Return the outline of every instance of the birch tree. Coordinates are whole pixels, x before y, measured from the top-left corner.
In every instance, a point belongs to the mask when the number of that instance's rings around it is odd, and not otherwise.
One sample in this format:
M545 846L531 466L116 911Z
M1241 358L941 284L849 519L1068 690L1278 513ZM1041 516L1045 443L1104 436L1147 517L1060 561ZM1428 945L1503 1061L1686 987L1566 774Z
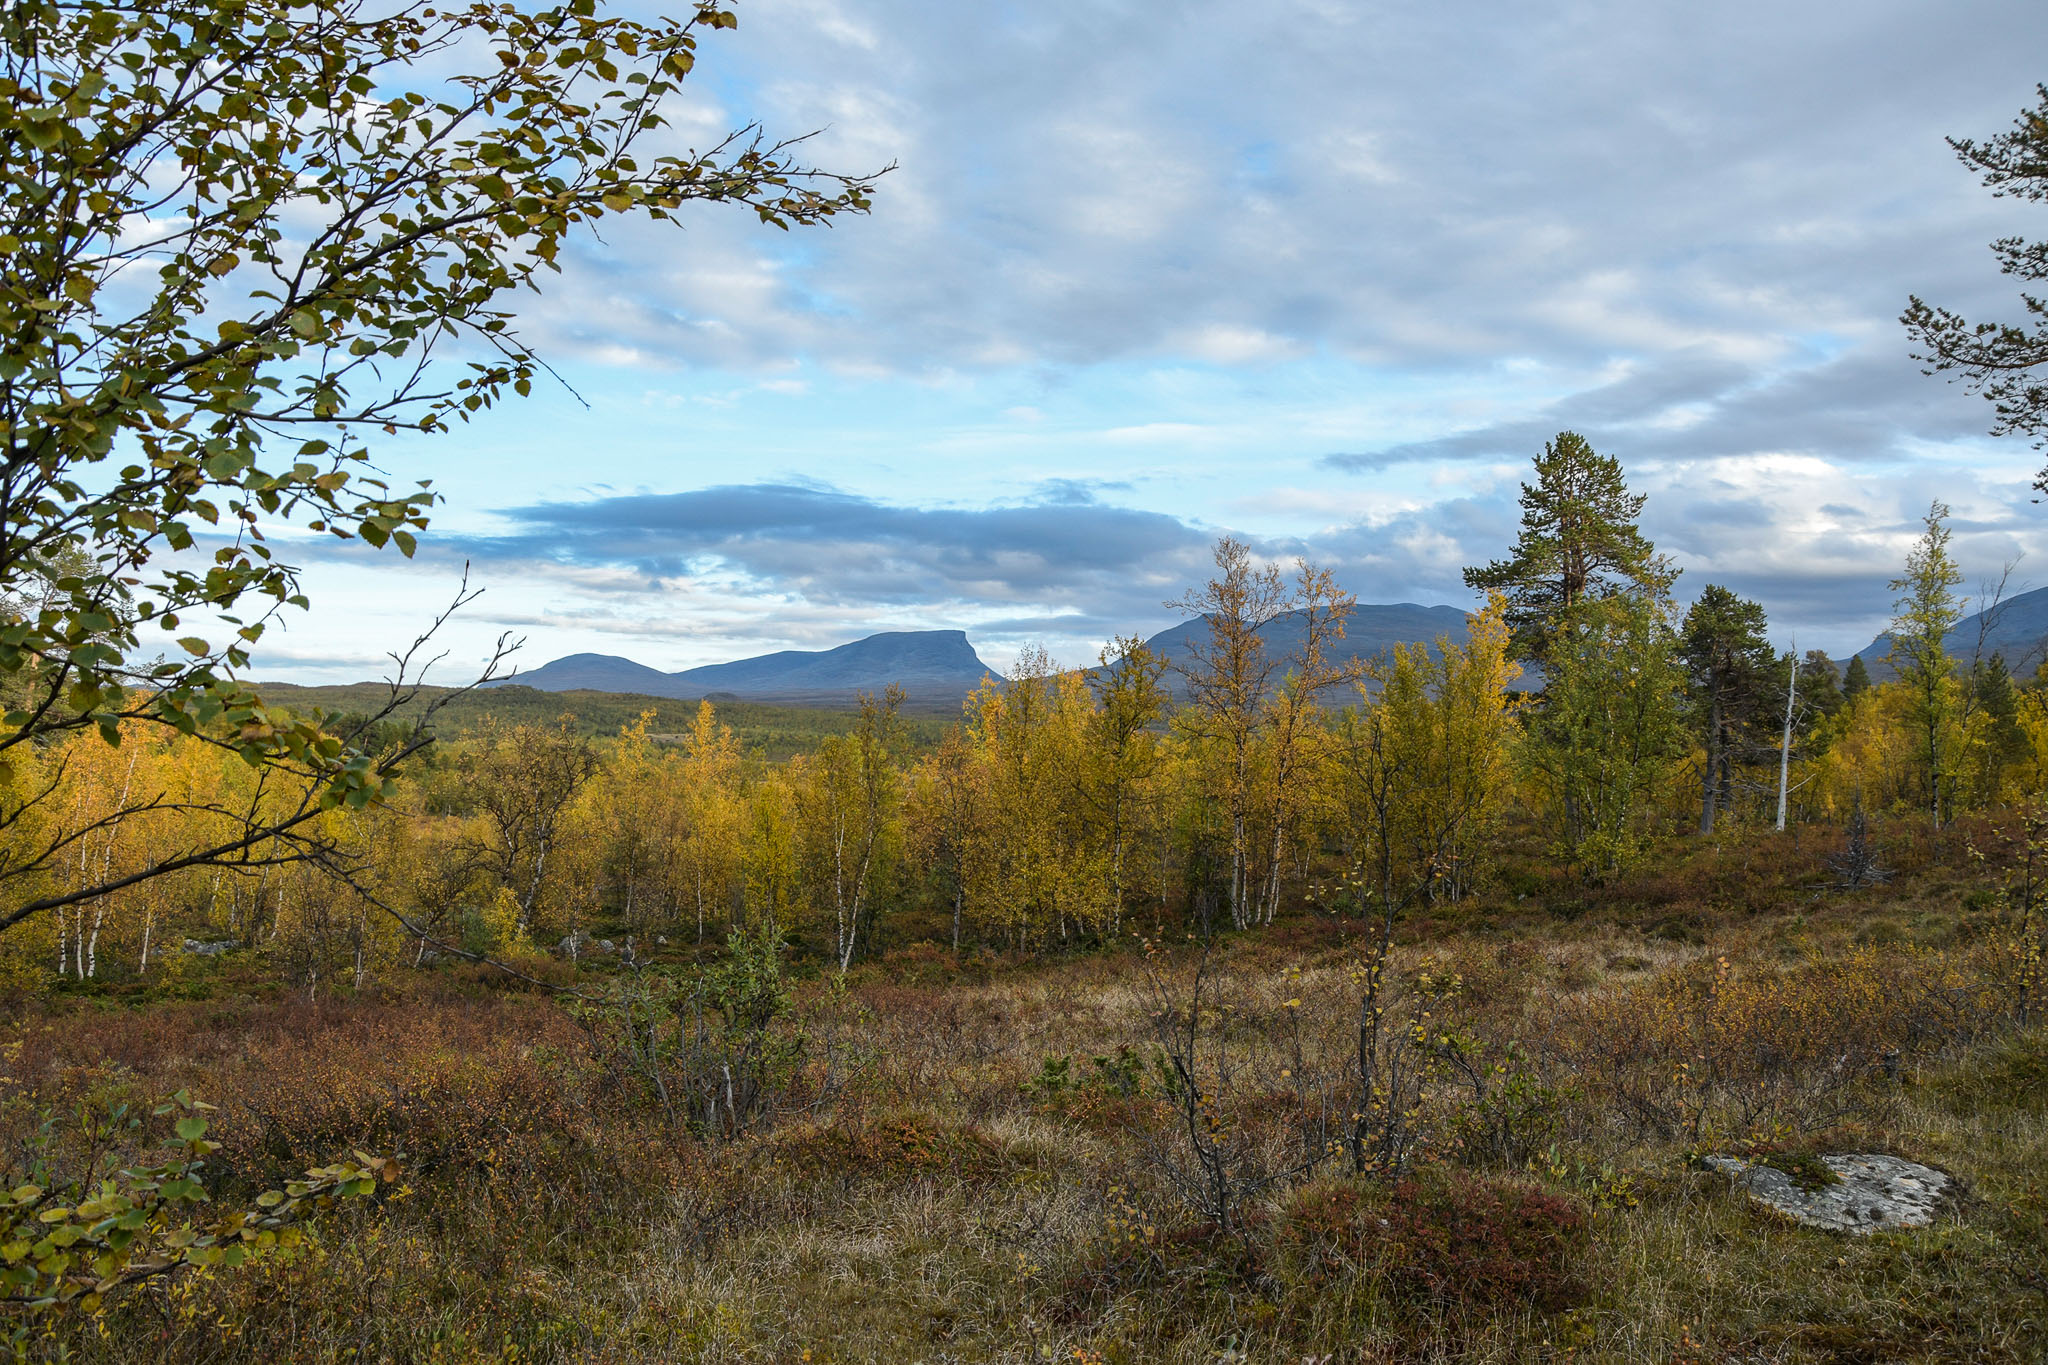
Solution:
M1903 575L1889 583L1896 595L1887 662L1894 668L1908 697L1923 800L1936 830L1950 817L1958 731L1964 705L1953 659L1944 642L1963 614L1955 589L1964 579L1950 552L1949 506L1936 499L1923 518L1923 533L1908 556Z
M335 848L309 838L326 810L385 798L410 746L384 752L319 714L285 714L244 680L255 644L308 598L289 547L302 535L412 554L438 496L426 483L386 475L384 439L443 433L547 377L543 361L520 336L511 302L543 282L573 238L607 219L679 223L693 206L724 204L780 229L865 211L874 177L816 172L751 127L688 149L666 122L707 37L738 23L730 8L693 3L679 23L619 17L590 2L369 6L356 0L25 0L0 6L0 599L0 669L11 704L0 721L0 760L73 734L119 743L124 720L209 739L267 772L266 825L221 805L170 858L119 876L149 878L196 867L245 867L258 847L274 859L327 859ZM45 874L71 857L69 842L0 872L0 932L120 889L101 883L52 890ZM0 788L0 823L50 792Z

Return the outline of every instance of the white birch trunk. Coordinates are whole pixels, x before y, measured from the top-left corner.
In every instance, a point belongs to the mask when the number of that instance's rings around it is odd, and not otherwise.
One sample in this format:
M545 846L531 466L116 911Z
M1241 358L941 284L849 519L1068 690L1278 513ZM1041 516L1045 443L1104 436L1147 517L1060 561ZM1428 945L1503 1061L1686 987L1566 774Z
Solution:
M1796 689L1798 661L1795 641L1789 674L1788 699L1781 745L1781 767L1775 828L1781 833L1785 830L1787 819L1789 784L1789 754L1796 700Z

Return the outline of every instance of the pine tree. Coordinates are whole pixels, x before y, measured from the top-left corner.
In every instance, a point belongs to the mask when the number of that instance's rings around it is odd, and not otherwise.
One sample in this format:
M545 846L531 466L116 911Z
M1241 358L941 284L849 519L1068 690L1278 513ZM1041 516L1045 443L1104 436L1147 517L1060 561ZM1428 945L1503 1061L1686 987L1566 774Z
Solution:
M1598 454L1577 432L1561 432L1535 461L1536 484L1523 484L1521 530L1510 558L1463 571L1469 588L1504 594L1515 656L1544 661L1559 623L1579 602L1629 591L1661 599L1678 575L1636 526L1646 496L1629 492L1618 459Z
M1821 718L1831 717L1841 708L1847 696L1841 671L1823 650L1808 650L1799 669L1798 689L1804 710ZM1853 667L1861 667L1859 660Z
M1852 657L1845 671L1841 686L1841 692L1845 701L1852 701L1872 685L1867 667L1861 655Z
M2007 767L2023 759L2031 746L2019 714L2019 695L2001 654L1997 653L1973 663L1970 676L1970 688L1975 714L1969 729L1976 770L1974 785L1976 798L1989 803L1999 801Z
M2014 322L1973 322L1913 296L1901 318L1917 348L1913 357L1927 364L1929 373L1949 372L1994 404L1993 435L2021 434L2035 437L2037 449L2048 450L2048 299L2022 292L2023 317ZM1982 143L1967 139L1950 139L1950 145L1964 163L1979 172L1985 185L2000 197L2048 203L2048 85L2042 85L2038 107L2023 111L2011 129ZM1990 244L2003 272L2029 285L2048 281L2048 241L2009 236ZM2048 493L2048 468L2035 481L2036 488Z
M1782 703L1784 687L1773 688L1778 660L1765 635L1766 619L1763 607L1717 585L1708 585L1683 621L1680 643L1692 719L1705 751L1699 833L1712 834L1718 812L1733 803L1735 768L1759 723L1770 729L1769 703L1774 689Z
M1531 721L1525 752L1538 785L1549 799L1559 855L1576 865L1585 879L1596 880L1633 858L1645 833L1654 791L1683 747L1678 708L1683 686L1667 604L1635 593L1579 602L1566 616L1555 638L1542 700Z

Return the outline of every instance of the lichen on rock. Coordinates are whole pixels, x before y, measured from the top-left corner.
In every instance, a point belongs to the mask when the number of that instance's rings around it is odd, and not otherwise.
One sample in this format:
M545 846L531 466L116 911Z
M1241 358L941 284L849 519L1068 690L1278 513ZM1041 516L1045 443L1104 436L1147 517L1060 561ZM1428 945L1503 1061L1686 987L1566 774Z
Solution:
M1703 1164L1728 1175L1754 1199L1806 1226L1862 1235L1885 1230L1925 1226L1931 1222L1954 1181L1944 1172L1893 1156L1878 1154L1822 1155L1819 1160L1836 1179L1817 1188L1806 1188L1790 1173L1773 1166L1728 1156L1708 1156Z

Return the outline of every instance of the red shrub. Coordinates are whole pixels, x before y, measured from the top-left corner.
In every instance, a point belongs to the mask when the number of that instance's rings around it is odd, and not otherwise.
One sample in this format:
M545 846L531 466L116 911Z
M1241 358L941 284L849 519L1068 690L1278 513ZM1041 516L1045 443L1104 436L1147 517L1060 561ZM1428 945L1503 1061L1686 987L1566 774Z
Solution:
M1275 1244L1292 1277L1315 1286L1347 1274L1382 1275L1398 1297L1421 1303L1485 1307L1522 1301L1551 1312L1582 1302L1587 1290L1574 1265L1574 1253L1584 1240L1585 1217L1574 1203L1527 1186L1468 1177L1425 1184L1410 1180L1388 1190L1368 1184L1311 1185L1288 1202Z
M1551 1312L1581 1303L1588 1292L1572 1255L1584 1238L1585 1216L1572 1202L1525 1186L1470 1179L1430 1187L1408 1180L1395 1188L1385 1213L1384 1244L1377 1259L1392 1283L1416 1298L1480 1307L1522 1301Z

